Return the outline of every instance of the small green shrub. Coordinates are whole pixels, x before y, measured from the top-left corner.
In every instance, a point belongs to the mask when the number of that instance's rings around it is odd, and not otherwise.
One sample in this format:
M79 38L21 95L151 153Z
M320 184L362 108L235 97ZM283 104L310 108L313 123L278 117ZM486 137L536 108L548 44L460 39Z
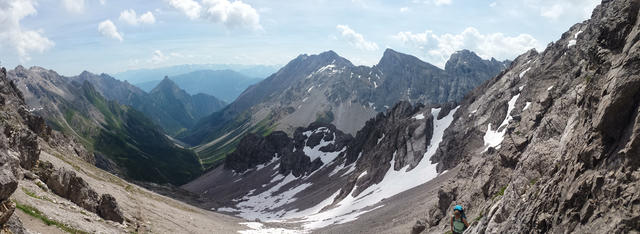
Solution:
M42 200L48 201L53 203L53 201L47 197L41 196L36 195L33 191L28 190L28 189L23 187L22 189L25 194L31 197Z
M494 198L498 197L503 196L505 191L507 187L508 186L504 186L492 197Z

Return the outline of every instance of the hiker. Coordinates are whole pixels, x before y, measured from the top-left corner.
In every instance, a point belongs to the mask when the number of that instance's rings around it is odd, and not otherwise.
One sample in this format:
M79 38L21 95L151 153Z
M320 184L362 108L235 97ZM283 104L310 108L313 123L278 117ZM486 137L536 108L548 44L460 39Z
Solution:
M453 234L461 234L466 230L469 225L466 219L466 216L463 209L461 205L456 205L453 210L454 214L451 218L451 230Z

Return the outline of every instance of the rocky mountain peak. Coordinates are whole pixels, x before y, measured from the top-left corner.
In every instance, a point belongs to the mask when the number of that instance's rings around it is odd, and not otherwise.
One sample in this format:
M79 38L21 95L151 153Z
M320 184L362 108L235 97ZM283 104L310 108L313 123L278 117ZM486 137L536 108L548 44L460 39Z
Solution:
M399 66L413 66L417 64L421 64L428 65L434 68L438 68L430 64L425 63L418 58L414 56L398 52L392 49L387 48L377 66L383 70L387 70Z
M82 77L88 77L95 76L94 74L88 71L85 70L83 71L77 76Z
M453 67L460 64L473 64L482 63L484 60L475 53L471 51L465 49L465 50L458 51L452 54L447 62L445 66L445 70L448 70ZM494 60L496 59L491 58Z
M184 91L180 89L180 88L175 82L168 78L168 76L165 76L163 79L150 93L167 92L184 92Z

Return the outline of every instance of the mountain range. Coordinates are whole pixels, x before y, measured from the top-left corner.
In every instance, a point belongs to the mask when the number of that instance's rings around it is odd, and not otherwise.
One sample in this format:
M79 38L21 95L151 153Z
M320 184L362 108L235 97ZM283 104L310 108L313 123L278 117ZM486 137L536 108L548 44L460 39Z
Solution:
M251 78L233 70L199 70L184 74L172 76L171 80L175 82L180 88L193 95L202 93L214 96L223 100L228 103L234 100L246 89L250 86L257 83L263 79L259 78ZM161 82L161 80L155 80L136 84L134 85L147 92L149 92Z
M247 77L262 79L270 75L279 69L280 66L274 65L252 65L230 64L187 64L185 65L180 65L148 69L144 69L130 70L113 74L113 77L123 81L127 81L133 84L138 84L146 82L155 81L162 77L167 76L171 77L175 76L203 70L233 70Z
M427 105L400 102L369 121L352 137L331 124L321 121L296 129L291 136L282 131L274 131L265 135L249 134L241 139L237 149L224 159L225 163L182 187L207 198L201 207L268 223L298 225L301 230L317 233L443 233L451 230L451 212L456 205L463 205L470 226L465 233L632 233L640 231L640 197L637 192L640 187L638 130L640 126L640 75L640 35L640 0L604 1L595 9L590 20L576 24L542 52L531 50L515 59L507 69L474 89L458 103Z
M499 73L509 65L511 61L484 60L471 51L463 50L452 55L445 68L441 69L411 56L387 49L379 63L373 67L355 66L348 60L331 51L315 55L300 55L274 74L259 83L248 88L234 101L222 110L200 120L192 129L176 136L181 140L194 146L205 166L216 164L226 155L234 150L241 137L247 133L255 133L265 135L274 130L281 130L291 135L297 127L306 126L315 121L330 123L346 133L355 134L367 120L388 109L399 101L405 100L411 103L424 103L431 104L460 101L464 94L491 77Z
M78 76L73 78L81 82L86 81L92 84L100 94L109 100L117 101L118 103L130 106L139 111L143 112L146 116L150 118L165 131L168 135L175 135L194 126L197 121L202 118L223 108L227 104L213 96L205 94L190 95L179 87L171 80L166 77L153 89L148 93L128 83L116 79L105 74L97 75L87 72L83 72Z
M8 72L8 78L14 82L22 94L32 113L44 117L52 129L74 137L85 147L95 156L95 160L90 160L99 166L114 173L119 174L131 179L164 183L182 184L198 176L202 169L195 152L179 147L165 135L164 131L142 113L130 107L104 98L98 90L87 80L96 77L86 72L77 77L62 77L55 72L38 67L26 68L19 66ZM118 89L111 89L115 93L119 93Z

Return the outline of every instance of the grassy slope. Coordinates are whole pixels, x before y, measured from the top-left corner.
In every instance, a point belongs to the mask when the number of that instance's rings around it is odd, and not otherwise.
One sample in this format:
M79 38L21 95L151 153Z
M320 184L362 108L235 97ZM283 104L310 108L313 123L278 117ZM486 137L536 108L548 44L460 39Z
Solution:
M105 117L102 126L97 126L88 113L76 104L64 103L59 107L64 114L62 119L50 118L48 122L55 128L66 133L75 133L87 148L101 152L127 170L127 174L131 179L163 183L169 182L177 185L185 183L201 174L202 167L193 151L177 147L163 135L162 131L140 112L133 109L105 99L89 85L85 83L81 86L83 97Z

